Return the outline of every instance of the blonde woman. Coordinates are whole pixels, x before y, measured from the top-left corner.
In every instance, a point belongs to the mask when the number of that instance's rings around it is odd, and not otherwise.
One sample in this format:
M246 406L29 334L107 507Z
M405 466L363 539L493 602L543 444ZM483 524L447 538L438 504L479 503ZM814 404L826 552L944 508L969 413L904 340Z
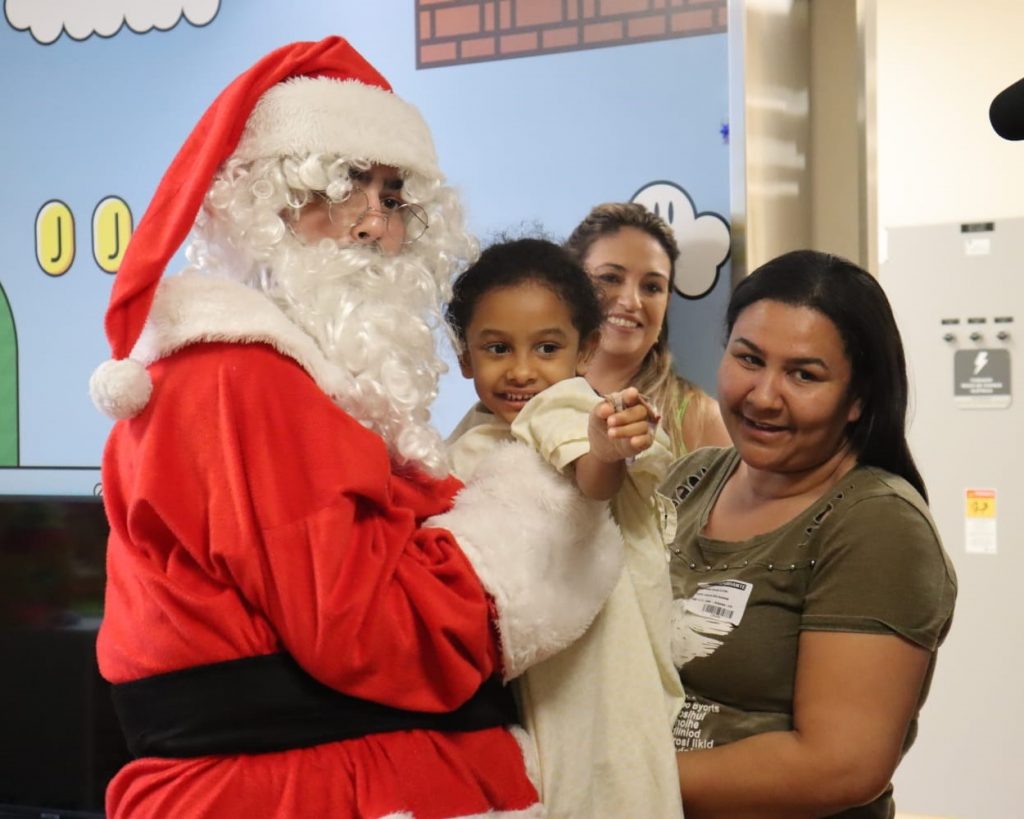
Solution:
M566 244L598 286L606 314L599 345L585 376L598 393L607 394L633 385L652 400L660 412L675 459L700 447L730 444L716 400L675 372L668 342L667 312L673 267L680 252L670 227L660 218L637 203L607 203L596 206L573 231Z

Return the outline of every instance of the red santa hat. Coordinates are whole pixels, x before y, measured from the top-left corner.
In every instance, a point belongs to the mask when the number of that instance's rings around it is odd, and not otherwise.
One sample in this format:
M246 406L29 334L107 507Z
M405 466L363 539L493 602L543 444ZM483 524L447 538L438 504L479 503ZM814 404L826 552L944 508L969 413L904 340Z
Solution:
M441 178L429 129L416 109L393 94L387 81L344 38L333 36L317 42L297 42L272 51L227 86L206 111L166 171L129 244L115 280L104 322L113 357L99 366L89 382L94 404L113 418L128 418L138 413L147 403L153 386L143 365L128 358L142 331L164 269L189 233L215 174L224 161L234 155L245 160L322 152L389 165L430 178Z

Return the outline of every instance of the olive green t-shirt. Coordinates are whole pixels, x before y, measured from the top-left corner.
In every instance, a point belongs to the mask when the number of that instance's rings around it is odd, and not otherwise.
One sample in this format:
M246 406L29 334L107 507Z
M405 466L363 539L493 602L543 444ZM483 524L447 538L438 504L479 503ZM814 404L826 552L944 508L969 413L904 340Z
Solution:
M804 630L897 634L933 653L918 709L925 699L934 666L935 653L950 625L956 592L955 574L923 499L905 480L873 467L858 466L803 513L780 528L741 542L724 542L701 535L723 486L740 461L735 449L706 448L675 463L660 488L663 503L674 518L670 565L674 599L673 654L688 699L674 730L677 748L684 750L711 748L762 732L792 730L792 707L799 634ZM872 804L840 814L844 819L893 816L891 789ZM909 748L916 736L916 712L903 749Z

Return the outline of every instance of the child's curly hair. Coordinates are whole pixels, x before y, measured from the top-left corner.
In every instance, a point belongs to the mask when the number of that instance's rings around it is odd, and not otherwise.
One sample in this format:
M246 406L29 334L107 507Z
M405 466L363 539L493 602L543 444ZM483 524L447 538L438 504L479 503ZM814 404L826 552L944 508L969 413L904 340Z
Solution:
M493 243L483 251L478 260L461 274L454 283L452 299L445 309L445 317L462 350L465 344L467 330L478 302L487 292L531 282L549 288L569 310L572 323L583 342L599 330L605 316L596 291L589 276L569 252L554 242L539 238L520 238Z

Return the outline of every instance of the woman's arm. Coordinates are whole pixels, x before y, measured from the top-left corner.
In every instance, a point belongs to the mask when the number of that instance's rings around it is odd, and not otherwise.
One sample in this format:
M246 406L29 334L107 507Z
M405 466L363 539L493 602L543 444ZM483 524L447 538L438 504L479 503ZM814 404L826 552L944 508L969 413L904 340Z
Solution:
M721 747L677 754L686 819L799 819L825 816L872 801L886 788L900 758L908 727L917 707L931 653L897 636L839 632L804 631L800 638L794 701L794 730L760 734Z

